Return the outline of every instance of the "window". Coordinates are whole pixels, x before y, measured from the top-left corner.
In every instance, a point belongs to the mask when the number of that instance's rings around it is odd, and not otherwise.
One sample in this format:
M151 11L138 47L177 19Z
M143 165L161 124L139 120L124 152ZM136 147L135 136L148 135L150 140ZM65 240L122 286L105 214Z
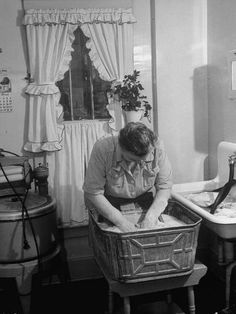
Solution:
M74 31L75 39L72 46L74 50L72 53L72 58L69 69L65 74L63 80L57 82L57 86L59 87L61 94L60 104L63 106L64 114L64 121L88 119L109 119L110 117L108 110L106 108L108 101L106 94L107 89L110 87L110 82L105 81L100 78L98 72L93 66L89 56L89 51L86 47L86 42L88 39L83 33L79 27Z

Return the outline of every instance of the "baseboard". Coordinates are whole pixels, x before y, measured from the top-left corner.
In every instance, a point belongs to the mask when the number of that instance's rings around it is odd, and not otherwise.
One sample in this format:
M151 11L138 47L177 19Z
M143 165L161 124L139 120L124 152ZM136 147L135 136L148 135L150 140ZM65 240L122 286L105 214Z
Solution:
M101 272L98 266L95 261L93 254L93 250L89 243L88 226L75 226L70 228L68 227L60 229L60 240L62 249L62 253L65 266L67 269L71 281L81 280L88 279L95 279L103 277Z
M68 261L68 267L71 281L81 280L88 279L98 279L103 277L103 275L101 271L93 257L91 255L91 257L69 260Z

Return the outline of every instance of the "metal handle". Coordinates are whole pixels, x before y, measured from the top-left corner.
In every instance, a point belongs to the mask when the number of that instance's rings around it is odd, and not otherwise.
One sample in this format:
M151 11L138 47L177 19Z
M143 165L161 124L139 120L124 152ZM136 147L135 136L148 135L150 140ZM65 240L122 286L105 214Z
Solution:
M235 164L236 162L236 153L233 154L228 157L228 160L230 164Z

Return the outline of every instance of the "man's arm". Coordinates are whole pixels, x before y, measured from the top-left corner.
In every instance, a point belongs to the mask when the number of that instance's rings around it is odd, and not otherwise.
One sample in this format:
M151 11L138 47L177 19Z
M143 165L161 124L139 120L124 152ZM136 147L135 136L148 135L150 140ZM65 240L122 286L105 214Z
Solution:
M94 206L97 211L104 217L110 221L115 225L123 232L129 232L137 230L135 226L125 218L119 210L113 206L111 204L106 198L103 194L95 194L85 193L85 198L89 200Z
M106 166L108 161L107 158L109 152L103 142L103 146L97 142L94 146L91 154L83 187L84 191L85 200L89 200L93 207L104 217L110 221L119 228L122 232L128 232L136 230L135 226L124 217L121 212L117 209L108 201L104 195L104 189L106 182Z
M156 178L155 187L157 191L153 202L148 211L142 224L142 226L146 228L150 228L157 227L157 225L160 221L158 219L165 209L168 203L168 200L170 197L172 185L172 168L167 155L164 148L163 142L161 142L159 148L158 164L160 168Z
M168 203L168 199L170 198L170 193L171 189L162 189L158 191L157 191L156 195L152 204L148 210L143 221L141 225L142 228L152 228L157 227L159 221L158 220L161 214L162 214L166 207Z

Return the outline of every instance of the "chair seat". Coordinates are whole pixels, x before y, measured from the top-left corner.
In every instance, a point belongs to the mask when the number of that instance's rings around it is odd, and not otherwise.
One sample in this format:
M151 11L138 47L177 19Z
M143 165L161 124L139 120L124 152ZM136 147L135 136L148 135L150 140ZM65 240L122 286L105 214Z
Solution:
M116 281L111 278L107 270L101 262L97 260L97 262L107 281L109 286L109 314L111 314L113 310L112 294L115 293L119 294L124 300L124 314L130 314L130 297L145 294L164 291L170 291L177 288L181 288L186 287L188 290L188 295L189 311L191 314L195 314L195 302L194 291L193 287L198 284L201 278L205 275L207 271L207 267L203 264L198 261L195 262L192 272L189 274L173 274L166 278L161 278L155 277L149 280L141 279L133 281L123 282Z

